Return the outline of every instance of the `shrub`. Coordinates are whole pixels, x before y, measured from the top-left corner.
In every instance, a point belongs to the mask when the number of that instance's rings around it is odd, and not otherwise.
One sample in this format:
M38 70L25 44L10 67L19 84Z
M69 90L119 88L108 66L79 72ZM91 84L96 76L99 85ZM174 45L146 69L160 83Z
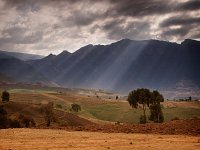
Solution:
M80 105L76 104L71 104L71 109L69 110L77 112L82 110L81 109Z
M20 126L28 128L29 127L35 127L36 125L36 124L33 118L25 116L22 114L20 114L18 118L20 125Z
M6 89L3 93L2 91L2 97L1 95L2 99L2 102L8 102L10 98L10 95L8 91L7 93Z

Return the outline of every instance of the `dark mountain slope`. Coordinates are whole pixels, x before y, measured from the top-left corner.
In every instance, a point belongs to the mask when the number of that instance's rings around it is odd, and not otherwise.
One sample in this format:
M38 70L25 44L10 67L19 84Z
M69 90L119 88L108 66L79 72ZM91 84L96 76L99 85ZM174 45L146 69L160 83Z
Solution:
M0 74L2 74L7 77L11 78L17 82L27 82L31 83L38 82L46 83L50 83L47 79L38 72L30 65L23 61L19 60L15 58L2 58L4 59L0 59Z
M195 86L200 87L200 59L200 42L198 41L187 39L180 44L163 41L154 40L134 41L127 39L125 39L109 45L88 45L79 49L76 52L72 53L65 51L58 55L50 55L42 59L23 62L12 58L4 60L0 65L1 69L4 66L2 73L12 75L11 78L21 80L28 79L25 81L41 81L45 80L44 77L48 80L65 87L89 88L104 89L126 92L135 88L142 87L146 87L154 89L173 89L177 83L184 81L190 81L195 84ZM22 73L24 77L20 77Z
M146 87L160 89L164 89L173 87L178 82L181 80L191 80L198 85L200 85L199 78L199 67L200 63L199 58L200 50L199 41L187 40L180 44L154 40L138 41L133 41L125 39L109 45L89 45L80 49L74 53L60 59L54 58L53 64L49 66L46 70L52 70L53 73L46 74L43 72L49 79L61 85L69 87L98 88L122 91L126 91L136 87Z

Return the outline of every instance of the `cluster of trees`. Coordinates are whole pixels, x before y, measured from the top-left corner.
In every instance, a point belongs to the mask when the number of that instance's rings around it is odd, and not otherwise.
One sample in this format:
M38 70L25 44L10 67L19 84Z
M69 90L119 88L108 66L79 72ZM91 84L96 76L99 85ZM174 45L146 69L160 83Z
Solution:
M140 117L140 123L147 123L147 119L146 110L148 106L150 110L150 112L149 120L154 122L159 123L164 121L164 118L160 103L161 102L165 101L164 100L163 96L157 91L154 91L152 92L148 89L142 88L130 92L127 99L131 107L136 108L138 108L139 104L142 105L143 112L143 116Z

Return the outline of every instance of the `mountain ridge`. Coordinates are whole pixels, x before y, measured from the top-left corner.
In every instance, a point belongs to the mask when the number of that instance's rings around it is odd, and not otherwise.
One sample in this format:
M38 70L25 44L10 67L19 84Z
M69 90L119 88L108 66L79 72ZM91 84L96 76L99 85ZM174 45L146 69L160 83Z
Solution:
M144 40L140 41L127 39L124 39L108 45L87 45L72 53L64 51L57 55L49 55L41 59L24 62L33 67L35 71L42 75L48 80L64 87L75 88L86 88L110 90L121 92L126 92L136 88L144 87L148 88L161 90L174 89L177 83L183 80L187 80L193 82L200 88L200 72L199 68L200 64L200 41L189 39L184 40L183 42L179 44L174 42L155 40Z

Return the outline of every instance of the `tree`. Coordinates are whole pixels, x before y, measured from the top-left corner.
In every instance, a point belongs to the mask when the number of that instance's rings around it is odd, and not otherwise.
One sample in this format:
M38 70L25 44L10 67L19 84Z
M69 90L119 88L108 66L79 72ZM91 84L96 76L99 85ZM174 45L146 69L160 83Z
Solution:
M81 109L80 105L76 104L71 104L71 110L76 112L81 111Z
M163 122L164 120L164 118L160 103L161 102L165 101L164 100L163 96L157 91L153 91L151 97L152 95L151 100L151 104L149 108L150 108L150 115L149 120L153 121L157 123L159 122Z
M149 89L141 88L142 89L138 89L133 91L129 93L128 98L129 99L127 99L130 105L134 108L138 108L138 105L141 104L142 104L143 113L143 117L142 115L140 120L142 120L142 122L140 121L141 123L145 123L147 122L146 115L146 108L150 106L148 105L152 102L151 97L152 99L151 95L152 96L150 91Z
M191 101L192 99L191 95L190 97L189 95L188 101Z
M44 113L44 118L46 122L46 126L49 127L51 123L55 118L54 119L53 106L53 102L49 102L45 107L44 105L41 109L41 112Z
M7 92L6 90L2 92L2 97L1 95L2 101L3 102L8 102L10 98L10 96L9 92Z
M148 89L141 88L130 92L127 99L130 105L134 108L138 108L138 105L141 104L142 106L143 112L143 116L140 117L140 123L146 123L147 121L146 112L146 108L149 107L150 109L151 114L150 115L149 120L156 122L163 122L164 120L164 118L161 107L160 102L163 102L164 100L163 96L157 91L154 91L152 92Z

